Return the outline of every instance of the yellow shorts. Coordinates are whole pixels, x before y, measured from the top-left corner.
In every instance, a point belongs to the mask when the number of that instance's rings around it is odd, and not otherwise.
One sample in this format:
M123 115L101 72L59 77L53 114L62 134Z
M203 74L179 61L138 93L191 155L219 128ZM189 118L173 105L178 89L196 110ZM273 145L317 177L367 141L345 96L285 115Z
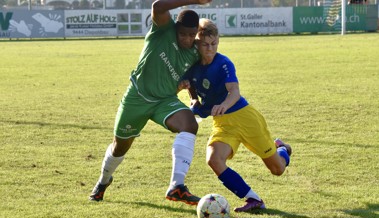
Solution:
M237 151L241 142L248 149L262 158L267 158L273 155L276 151L276 147L270 133L266 122L263 116L251 105L247 105L247 106L233 113L213 117L213 126L211 135L208 141L208 146L214 142L222 142L230 145L233 151L233 153L227 158L231 160Z

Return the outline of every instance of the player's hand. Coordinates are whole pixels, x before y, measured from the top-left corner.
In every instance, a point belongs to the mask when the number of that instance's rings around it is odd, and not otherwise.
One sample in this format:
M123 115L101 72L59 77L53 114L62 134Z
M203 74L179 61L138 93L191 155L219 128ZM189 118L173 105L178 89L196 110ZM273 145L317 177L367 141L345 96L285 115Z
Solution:
M178 85L178 92L184 89L189 89L191 87L190 84L189 80L182 80L184 81L180 81Z
M227 110L228 108L222 104L220 105L214 105L212 109L211 114L213 116L223 115Z

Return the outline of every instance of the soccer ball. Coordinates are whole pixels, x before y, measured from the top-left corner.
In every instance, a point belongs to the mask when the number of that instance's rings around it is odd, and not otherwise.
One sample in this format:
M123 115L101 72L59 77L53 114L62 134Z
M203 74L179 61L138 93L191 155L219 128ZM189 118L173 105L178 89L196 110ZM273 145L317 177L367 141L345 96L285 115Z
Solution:
M228 201L222 196L221 195L212 193L213 194L208 194L203 197L202 197L197 206L197 212L198 218L229 218L230 216L230 207Z

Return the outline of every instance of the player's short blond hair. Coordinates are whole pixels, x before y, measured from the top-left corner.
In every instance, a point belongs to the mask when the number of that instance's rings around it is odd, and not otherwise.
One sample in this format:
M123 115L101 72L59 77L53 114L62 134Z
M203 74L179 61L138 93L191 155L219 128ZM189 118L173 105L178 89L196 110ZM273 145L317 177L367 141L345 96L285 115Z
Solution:
M199 21L198 33L197 34L196 39L199 39L203 37L211 36L218 37L219 35L217 26L210 20L205 18L201 18Z

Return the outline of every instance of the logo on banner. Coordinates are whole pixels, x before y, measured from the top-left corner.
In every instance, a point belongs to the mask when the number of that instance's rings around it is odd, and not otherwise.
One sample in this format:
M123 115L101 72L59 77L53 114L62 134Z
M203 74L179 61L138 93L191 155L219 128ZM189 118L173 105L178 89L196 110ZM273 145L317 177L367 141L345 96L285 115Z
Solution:
M9 12L6 13L4 17L4 15L1 11L0 14L0 22L1 30L4 31L8 30L11 18L12 18L13 13Z
M236 28L237 26L237 15L226 15L225 18L225 27L228 28Z
M60 22L62 16L58 14L49 13L48 15L44 15L40 13L36 13L31 16L37 23L36 23L31 19L25 16L13 16L12 18L12 13L7 12L4 17L3 13L0 13L0 26L2 31L7 30L9 31L7 37L10 37L10 34L16 33L25 37L30 37L33 35L34 29L38 29L40 36L45 36L49 33L58 33L63 27L63 22ZM3 32L0 36L3 37L5 36Z
M145 24L146 28L150 28L152 26L152 22L151 15L150 13L146 18L145 20Z

